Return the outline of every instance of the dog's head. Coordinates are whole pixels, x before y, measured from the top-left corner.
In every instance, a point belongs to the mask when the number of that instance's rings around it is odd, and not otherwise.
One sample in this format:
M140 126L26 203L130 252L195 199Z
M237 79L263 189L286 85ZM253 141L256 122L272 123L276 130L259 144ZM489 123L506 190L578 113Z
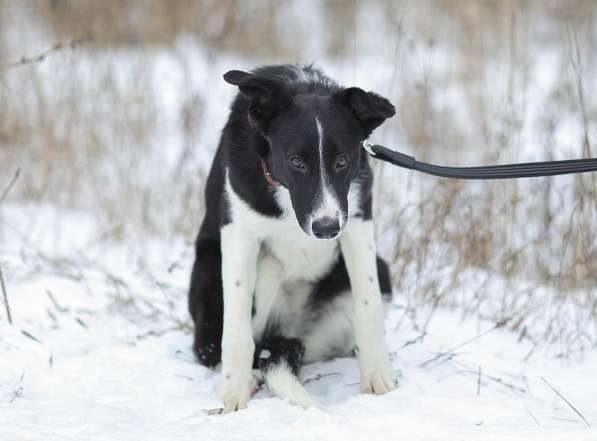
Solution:
M264 136L270 147L269 160L272 174L288 191L298 223L307 234L322 239L331 239L338 236L346 225L349 211L348 196L350 186L359 171L361 150L361 143L384 121L395 114L394 106L386 99L376 94L354 87L334 90L331 94L298 94L285 83L251 73L233 70L225 74L224 78L228 83L238 86L243 96L249 100L248 117L250 124Z

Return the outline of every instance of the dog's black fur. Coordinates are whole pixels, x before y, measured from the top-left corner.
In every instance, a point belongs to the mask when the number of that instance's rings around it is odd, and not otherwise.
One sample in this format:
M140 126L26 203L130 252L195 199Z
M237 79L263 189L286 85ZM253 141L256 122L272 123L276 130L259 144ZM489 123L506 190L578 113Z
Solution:
M222 256L219 230L231 221L226 193L226 172L232 188L254 211L268 217L278 218L284 215L271 186L265 179L261 164L262 159L273 176L281 185L289 190L295 215L306 234L311 234L316 226L308 223L315 204L319 172L311 167L313 151L305 147L315 145L313 116L316 111L326 131L325 164L334 181L330 183L339 201L339 223L351 216L371 219L371 193L372 173L365 154L360 145L384 120L394 114L394 107L385 99L357 88L343 88L314 68L284 65L262 67L251 73L232 71L224 75L226 81L239 87L241 93L235 99L208 177L205 191L206 213L195 244L196 260L193 267L189 297L189 309L195 324L194 350L200 363L213 368L220 362L223 321ZM254 366L263 368L283 358L296 374L299 370L304 349L300 339L277 335L275 323L271 323L261 341L256 342ZM327 307L335 297L349 289L350 283L342 255L314 286L309 304L313 310ZM360 205L355 213L348 213L347 196L351 182L360 182ZM391 291L389 271L385 262L378 257L378 274L382 293L387 294ZM272 355L267 361L260 360L258 356L264 348Z

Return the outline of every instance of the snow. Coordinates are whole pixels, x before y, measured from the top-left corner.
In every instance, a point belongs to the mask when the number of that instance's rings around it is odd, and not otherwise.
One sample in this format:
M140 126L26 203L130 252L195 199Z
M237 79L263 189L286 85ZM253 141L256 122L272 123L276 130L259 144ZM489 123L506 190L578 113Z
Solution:
M3 232L0 248L14 322L12 327L0 314L0 437L1 441L34 440L281 440L360 440L364 439L389 440L535 440L597 440L597 416L594 405L597 386L592 380L597 362L597 352L584 353L579 359L556 358L550 353L529 355L534 346L514 333L481 320L465 319L451 311L434 311L425 334L412 323L402 295L396 295L386 317L387 341L400 387L385 396L360 395L358 368L355 359L345 358L305 366L300 377L319 407L303 410L260 390L245 410L229 415L208 415L205 411L222 406L218 396L218 373L198 365L192 356L185 297L186 284L192 259L191 243L146 242L136 250L111 241L94 243L93 219L80 212L62 213L51 207L9 204L3 207ZM561 392L594 427L590 428L541 378ZM59 219L67 234L44 242L53 230L53 219ZM80 258L82 246L92 243L84 260ZM38 262L35 274L29 272L33 260ZM126 288L114 282L117 277L125 281ZM29 215L35 208L37 221ZM30 237L26 245L21 242L24 236Z
M0 441L27 440L336 440L597 440L596 325L593 317L595 290L582 293L538 285L532 280L507 280L477 268L453 268L456 258L441 236L430 238L429 252L411 260L396 280L401 286L386 317L387 340L400 388L379 398L358 393L359 369L354 359L341 359L305 366L300 377L319 406L306 411L260 391L246 410L230 415L208 415L205 410L219 408L218 375L193 361L186 298L193 248L186 230L196 231L201 212L200 192L235 90L220 78L230 68L250 69L269 60L210 51L190 36L181 35L171 47L134 47L64 51L35 66L5 72L2 87L19 101L20 115L32 134L31 148L19 148L18 164L10 164L9 176L19 164L29 185L44 188L46 203L23 203L23 190L15 187L0 209L0 257L14 319L10 327L0 302ZM496 53L478 75L463 82L466 66L457 31L431 15L425 32L409 5L400 5L394 14L397 28L385 29L378 10L359 13L354 55L335 57L326 52L327 25L318 3L290 5L281 27L291 20L303 23L301 35L286 34L301 45L300 61L314 61L339 82L381 92L397 105L399 116L384 124L371 140L436 163L456 165L579 157L582 128L575 93L556 93L571 81L567 47L547 41L531 27L523 62L509 78L507 53ZM376 164L376 218L382 255L396 257L398 238L404 250L426 232L420 203L445 188L435 179ZM493 242L498 262L500 251L525 246L549 261L551 274L559 274L574 206L575 178L554 179L550 203L555 222L548 245L542 245L540 213L546 201L528 196L509 218L507 243ZM99 195L95 180L70 181L63 164L53 164L59 172L48 185L39 172L45 139L36 128L44 115L37 105L38 93L47 100L49 112L57 115L57 135L70 130L80 147L67 164L69 173L96 174L101 188ZM15 12L6 47L10 59L47 50L49 38L39 26L20 26L23 21ZM469 182L454 204L464 208L444 226L448 232L461 231L473 204L484 201L488 191L509 196L509 188ZM584 66L587 103L595 103L596 77L590 56ZM542 181L517 181L518 194L536 195ZM496 316L525 318L521 325L494 329ZM434 147L426 152L416 141L418 119L427 122L420 130ZM428 288L442 296L442 309L430 310ZM542 378L552 385L585 416L591 429ZM113 122L142 126L138 137ZM97 196L103 196L117 215L108 217ZM193 197L176 201L190 182ZM89 157L96 141L106 154ZM488 115L479 115L476 96L481 99ZM187 109L194 124L183 124ZM503 134L513 137L500 149ZM516 86L512 98L508 93L510 80ZM155 228L148 233L139 218ZM210 22L216 34L222 23ZM185 157L183 173L176 166Z

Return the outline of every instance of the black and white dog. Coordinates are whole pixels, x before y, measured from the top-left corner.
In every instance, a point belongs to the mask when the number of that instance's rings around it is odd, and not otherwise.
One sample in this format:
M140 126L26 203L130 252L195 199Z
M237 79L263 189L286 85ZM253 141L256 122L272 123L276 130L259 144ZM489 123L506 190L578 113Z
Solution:
M311 399L296 377L302 364L337 356L358 354L362 392L381 394L396 388L385 345L382 296L392 291L387 264L376 255L372 217L372 173L362 144L376 128L395 113L393 105L381 96L355 87L343 88L312 66L279 65L262 67L252 72L230 71L223 76L226 81L239 87L240 91L233 104L206 185L206 213L196 241L196 255L189 296L189 308L195 323L194 349L200 363L213 368L221 362L221 394L226 412L245 408L255 384L253 370L260 372L272 393L304 406L312 405Z

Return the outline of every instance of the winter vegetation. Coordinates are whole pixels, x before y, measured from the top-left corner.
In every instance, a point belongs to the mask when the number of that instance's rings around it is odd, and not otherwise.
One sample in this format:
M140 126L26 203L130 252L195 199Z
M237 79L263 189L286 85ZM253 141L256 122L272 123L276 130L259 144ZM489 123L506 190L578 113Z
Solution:
M374 134L372 140L436 164L471 165L597 157L597 9L593 2L579 0L535 2L344 0L307 1L176 0L172 1L0 1L0 384L0 440L227 439L401 439L416 440L555 439L596 440L597 319L597 174L489 182L469 182L439 179L375 163L375 214L380 252L391 262L395 294L386 319L387 337L400 389L382 397L358 395L358 365L350 358L307 366L300 377L321 407L303 411L260 391L247 410L228 416L208 416L203 410L218 407L218 374L195 364L191 351L191 322L186 309L186 293L193 256L192 244L203 214L203 186L235 89L221 79L226 70L282 62L314 63L342 83L380 92L395 104L399 114Z

